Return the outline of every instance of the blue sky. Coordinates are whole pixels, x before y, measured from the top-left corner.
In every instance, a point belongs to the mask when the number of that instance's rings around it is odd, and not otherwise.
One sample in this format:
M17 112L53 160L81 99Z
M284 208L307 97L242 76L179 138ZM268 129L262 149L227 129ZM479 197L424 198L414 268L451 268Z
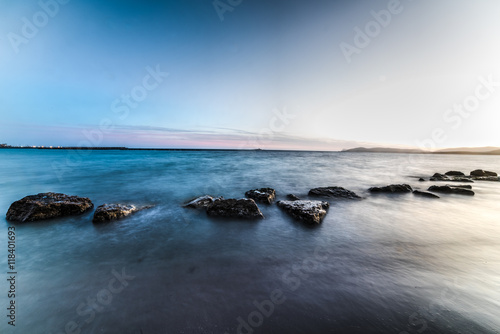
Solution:
M408 0L372 1L265 1L209 0L159 1L110 1L58 0L24 1L0 0L0 141L16 145L78 145L142 147L273 148L335 150L364 145L440 147L500 145L497 127L500 120L500 47L498 43L500 3L494 0L480 0L473 2Z

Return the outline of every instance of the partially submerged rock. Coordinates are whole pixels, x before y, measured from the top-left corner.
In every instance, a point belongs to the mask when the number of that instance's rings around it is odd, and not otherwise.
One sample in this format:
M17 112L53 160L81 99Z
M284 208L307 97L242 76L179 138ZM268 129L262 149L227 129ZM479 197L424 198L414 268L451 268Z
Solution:
M223 197L221 197L215 198L209 195L205 195L191 200L187 203L182 206L184 207L198 209L205 209L210 205L217 199L223 199Z
M138 211L152 207L150 206L145 206L139 208L133 205L121 204L103 204L98 207L95 212L93 218L93 223L99 223L106 222L123 218L132 214Z
M430 181L449 181L450 179L449 177L443 174L437 173L435 173L430 179Z
M480 169L476 169L478 170L471 171L470 174L472 176L477 176L481 177L488 176L496 177L499 175L495 172L487 171Z
M476 194L471 190L465 189L460 187L440 186L434 186L436 185L429 187L429 191L441 193L466 195L473 196Z
M261 189L256 189L247 191L244 195L248 198L254 199L257 202L268 204L271 204L274 199L275 199L276 195L276 193L274 189L270 188L259 188Z
M470 185L445 185L449 187L468 189L472 189L472 186Z
M333 186L329 187L322 187L311 189L308 194L309 196L324 197L344 198L349 199L358 199L362 198L352 191L345 189L341 187Z
M458 171L449 171L445 173L445 175L450 176L464 176L466 175L462 172Z
M329 204L328 202L321 201L299 200L294 201L278 201L277 205L290 215L296 219L300 220L308 224L320 224L323 219L326 215Z
M90 199L76 196L71 196L59 193L50 193L40 193L36 195L27 196L22 199L12 203L6 215L7 220L13 221L26 222L36 221L59 217L61 217L81 214L93 208L93 204Z
M471 177L475 180L480 181L491 181L496 182L500 181L500 178L497 176L475 176Z
M427 181L423 178L419 178L418 182L419 181L420 182L424 182Z
M390 185L383 187L373 187L369 188L370 193L371 192L378 193L405 193L412 192L413 190L411 186L407 184L398 184L394 185Z
M286 198L291 201L296 201L301 199L297 196L293 194L288 194L287 193Z
M440 198L440 197L432 193L423 191L415 190L413 192L414 195L425 197L432 198Z
M263 219L264 216L253 199L243 198L245 199L216 199L212 204L207 207L207 213L209 216L226 217L233 218L256 219Z

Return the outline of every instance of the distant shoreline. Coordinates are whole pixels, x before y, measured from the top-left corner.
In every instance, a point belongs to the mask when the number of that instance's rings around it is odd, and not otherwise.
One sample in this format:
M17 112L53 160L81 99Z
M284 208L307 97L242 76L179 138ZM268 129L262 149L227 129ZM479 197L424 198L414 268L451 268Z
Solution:
M117 151L213 151L242 152L255 152L259 151L276 152L296 152L351 153L374 153L407 154L425 154L464 155L500 155L500 149L490 151L455 151L451 149L431 152L412 149L404 150L406 149L376 148L357 148L338 151L332 151L296 150L291 150L279 149L275 150L271 149L242 149L190 148L139 148L117 147L69 147L60 146L56 147L44 146L0 146L0 149L15 149L38 150L74 150ZM470 149L474 150L475 148Z

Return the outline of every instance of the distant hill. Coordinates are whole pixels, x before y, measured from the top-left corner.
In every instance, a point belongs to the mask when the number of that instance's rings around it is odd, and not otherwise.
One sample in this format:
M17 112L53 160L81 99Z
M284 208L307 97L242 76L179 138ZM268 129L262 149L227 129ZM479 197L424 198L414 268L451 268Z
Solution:
M347 149L341 152L354 153L406 153L429 154L453 154L476 155L500 155L500 148L496 147L462 148L451 148L434 151L426 151L418 149L410 149L388 148L381 147L371 148L357 147L359 148Z

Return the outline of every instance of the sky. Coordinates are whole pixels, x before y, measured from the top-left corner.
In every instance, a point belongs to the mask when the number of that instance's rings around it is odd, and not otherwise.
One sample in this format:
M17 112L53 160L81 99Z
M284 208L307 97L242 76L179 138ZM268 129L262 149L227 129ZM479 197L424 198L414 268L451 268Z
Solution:
M496 0L457 1L393 0L334 1L330 0L220 0L134 1L54 0L26 1L0 0L0 142L13 145L62 146L122 146L133 147L337 150L361 146L417 147L426 148L500 146L500 42L500 2Z

